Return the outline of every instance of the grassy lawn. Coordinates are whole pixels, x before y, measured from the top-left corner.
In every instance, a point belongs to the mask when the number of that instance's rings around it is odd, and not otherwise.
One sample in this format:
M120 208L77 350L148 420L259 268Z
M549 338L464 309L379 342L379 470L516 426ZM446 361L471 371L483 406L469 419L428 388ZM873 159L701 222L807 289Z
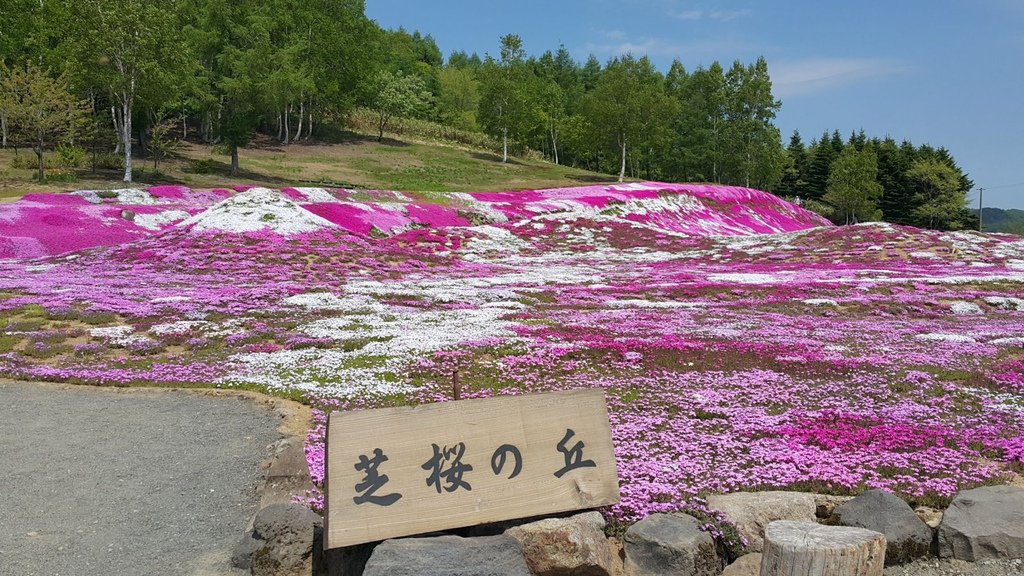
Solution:
M175 158L161 162L159 172L154 171L151 159L136 158L135 185L181 184L196 188L222 187L237 184L259 184L277 187L315 185L391 189L407 191L490 191L558 187L613 181L612 176L556 165L534 159L512 158L506 164L494 153L455 146L389 139L379 143L373 137L346 132L329 141L305 142L286 146L265 137L240 152L240 175L228 177L230 158L218 147L188 143ZM116 187L121 185L122 170L100 170L95 174L88 168L75 170L78 181L40 184L32 180L33 170L12 167L14 149L0 149L0 202L14 200L28 193ZM32 151L21 149L18 154L32 156Z

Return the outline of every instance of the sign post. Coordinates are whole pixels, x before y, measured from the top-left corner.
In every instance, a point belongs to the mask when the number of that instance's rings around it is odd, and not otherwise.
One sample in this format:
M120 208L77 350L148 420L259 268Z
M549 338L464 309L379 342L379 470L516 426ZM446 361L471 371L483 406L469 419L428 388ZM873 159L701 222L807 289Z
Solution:
M564 392L500 397L406 407L331 413L328 423L326 457L325 536L327 549L453 528L613 504L619 499L617 472L603 390L580 390Z

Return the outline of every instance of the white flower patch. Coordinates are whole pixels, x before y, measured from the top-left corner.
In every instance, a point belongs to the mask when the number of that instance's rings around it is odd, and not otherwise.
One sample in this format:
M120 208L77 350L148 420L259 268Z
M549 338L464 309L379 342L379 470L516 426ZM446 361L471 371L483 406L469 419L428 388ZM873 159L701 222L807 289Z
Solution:
M253 188L213 205L205 211L179 223L179 227L189 227L195 231L254 232L267 229L282 235L288 235L309 232L324 228L336 228L335 224L303 208L297 203L282 196L279 192L265 188Z
M614 299L606 302L609 307L618 308L639 308L662 309L676 308L695 309L701 309L707 305L701 302L656 301L641 299Z
M786 281L785 279L775 275L760 273L714 273L707 276L708 281L713 282L743 284L774 284Z
M336 202L337 200L331 192L325 188L313 187L299 187L294 189L305 196L306 201L314 203Z
M472 210L485 216L490 221L500 223L509 221L505 214L494 208L490 203L479 201L471 195L467 193L453 193L451 196L463 202Z
M105 197L111 197L117 204L138 205L148 205L165 204L169 201L154 196L145 190L133 188L119 189L106 191L88 190L82 190L73 192L73 194L80 196L92 204L102 204Z
M962 343L972 343L976 340L968 335L940 333L927 333L915 335L915 339L919 340L945 342Z
M987 343L999 346L1024 346L1024 337L1008 337L1004 338L993 339Z
M976 315L985 313L976 303L963 301L956 301L951 304L950 309L955 315Z
M137 214L133 221L138 226L153 231L157 231L170 224L189 218L190 214L184 211L178 210L169 210L153 214Z
M393 373L402 367L395 359L386 359L383 363L368 367L352 367L353 363L359 364L361 352L349 352L314 348L287 350L270 353L253 353L234 355L232 359L236 365L234 373L220 379L223 384L251 383L265 386L269 389L303 391L322 397L347 397L394 394L414 392L417 388L406 383L396 381Z
M41 264L37 265L33 265L27 266L23 269L27 272L43 272L57 267L57 264Z
M348 296L341 298L328 292L298 294L284 299L283 303L287 305L298 306L313 310L336 310L356 313L383 312L387 310L387 306L370 297L359 295Z
M343 341L368 340L363 347L353 351L308 349L237 355L232 358L237 364L235 372L224 378L225 382L250 382L264 385L270 388L306 390L317 394L343 396L408 392L415 389L407 384L396 381L396 375L411 361L438 350L455 347L464 342L497 337L515 339L512 322L501 320L510 310L500 307L445 311L424 311L391 307L388 313L366 315L355 318L326 318L301 325L298 330L312 337ZM332 381L331 385L322 385L323 381Z
M93 328L89 330L90 336L102 339L115 346L126 346L136 342L151 341L151 339L145 336L134 334L134 328L131 326L114 326L112 327L105 327Z
M830 306L837 307L838 305L838 301L832 299L818 298L812 298L810 299L806 299L800 300L805 304L813 306Z
M930 259L934 260L941 259L941 257L933 252L925 251L915 251L908 254L910 257L922 259Z
M493 252L497 252L504 256L519 252L523 249L529 247L529 243L521 239L505 229L487 225L467 227L466 231L474 233L474 237L469 238L463 244L460 251L467 254L481 254Z
M983 297L985 303L993 307L1006 310L1024 311L1024 299L1009 297L993 296Z
M242 327L244 323L244 319L230 319L220 324L203 320L185 320L162 324L155 325L149 329L151 332L158 335L180 335L195 331L201 332L203 335L215 337L236 334L243 332Z
M151 301L153 303L162 303L179 302L188 301L192 298L185 296L166 296L164 297L153 298Z

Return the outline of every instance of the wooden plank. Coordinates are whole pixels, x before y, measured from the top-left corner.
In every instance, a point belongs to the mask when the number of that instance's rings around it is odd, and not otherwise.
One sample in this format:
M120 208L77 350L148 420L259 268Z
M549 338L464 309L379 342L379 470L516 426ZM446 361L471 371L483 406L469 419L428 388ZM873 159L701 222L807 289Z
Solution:
M500 397L406 407L331 413L328 423L326 455L326 496L325 529L327 549L503 520L614 504L619 498L617 472L603 390L580 390L564 392Z

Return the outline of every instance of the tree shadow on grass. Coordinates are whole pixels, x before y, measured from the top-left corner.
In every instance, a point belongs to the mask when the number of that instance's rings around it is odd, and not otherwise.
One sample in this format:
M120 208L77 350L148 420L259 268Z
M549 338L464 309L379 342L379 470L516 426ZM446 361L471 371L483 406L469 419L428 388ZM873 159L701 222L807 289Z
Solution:
M479 160L497 163L503 163L501 155L485 152L471 152L470 156ZM525 163L511 156L510 156L504 164L520 166L524 166Z

